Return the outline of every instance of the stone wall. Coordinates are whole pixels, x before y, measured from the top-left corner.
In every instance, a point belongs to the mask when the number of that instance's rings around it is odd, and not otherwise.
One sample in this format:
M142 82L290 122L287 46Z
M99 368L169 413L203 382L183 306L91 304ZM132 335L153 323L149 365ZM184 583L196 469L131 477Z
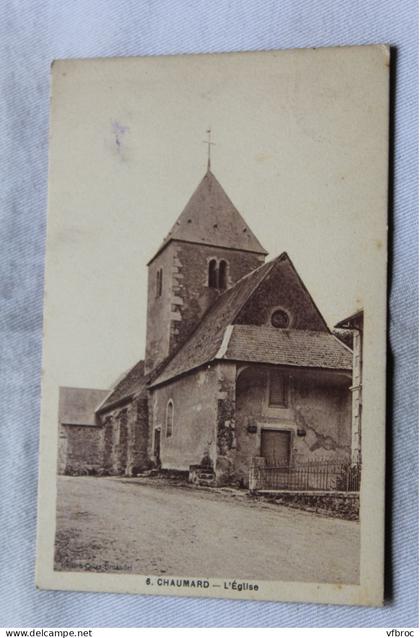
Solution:
M160 457L162 469L188 471L190 466L209 465L214 469L217 485L230 484L233 475L236 450L235 417L235 364L219 362L178 379L169 384L156 388L152 392L151 402L154 418L149 439L149 454L154 460L154 429L159 428L161 433L161 450ZM166 437L166 408L171 399L174 404L174 418L173 431L170 437Z
M58 457L57 470L59 474L69 473L74 474L100 473L102 467L103 441L103 432L95 416L95 410L109 392L105 390L60 386L59 391L58 420L59 427L58 438Z
M150 464L147 451L149 423L148 404L148 397L138 398L135 404L135 409L131 413L132 418L129 420L130 434L128 444L128 453L126 474L134 475L143 470L148 468Z
M172 311L173 279L173 275L172 271L174 258L174 246L172 241L149 265L148 270L147 324L146 333L145 372L147 374L159 363L167 356L170 350L170 329L171 321L174 316ZM162 292L160 296L157 296L156 286L157 272L161 267L162 271Z
M231 363L218 363L216 370L218 383L217 394L217 459L215 468L216 480L217 485L225 485L231 483L235 476L235 468L237 448L236 423L235 385L236 381L236 365Z
M294 374L293 379L293 408L296 425L305 431L300 450L301 456L298 460L304 460L309 457L335 458L349 455L351 450L351 378L344 375L338 375L332 372L325 371L312 373L307 371L302 375Z
M59 460L58 473L63 474L81 475L88 474L101 474L103 465L103 449L104 435L103 428L97 426L61 425L59 439Z
M57 471L58 474L66 474L67 452L67 435L66 428L61 425L59 426L58 443Z
M284 370L290 378L287 409L268 405L268 376L273 367L258 365L247 366L241 371L236 382L236 363L219 362L152 390L151 397L153 423L149 435L149 455L153 460L155 428L160 429L160 461L163 469L187 471L191 465L199 465L209 461L215 472L217 484L248 484L251 459L261 454L261 434L264 429L286 430L290 432L292 457L299 462L320 459L348 459L350 454L351 400L349 389L351 381L348 376L326 371ZM169 400L174 402L174 419L172 435L166 437L166 411Z
M277 261L273 268L240 312L235 323L247 325L271 325L270 321L271 313L277 307L283 308L290 316L290 328L297 329L306 329L324 331L328 330L315 306L295 271L287 258Z
M341 492L321 493L294 493L290 492L281 494L270 494L258 495L258 499L303 510L334 517L349 520L359 520L360 497L358 493L345 493Z
M188 471L191 465L199 465L206 460L214 464L216 457L216 427L218 406L217 399L217 389L218 381L216 367L212 366L179 378L168 384L154 389L151 393L151 412L153 416L153 423L150 428L149 445L149 455L155 462L154 451L154 430L160 429L161 452L160 453L162 469ZM166 436L166 411L169 400L173 400L174 408L174 414L172 436Z
M179 320L175 320L172 329L172 336L171 347L176 348L188 338L207 309L218 295L218 291L208 287L208 264L214 258L218 263L223 259L227 264L227 289L244 276L262 264L264 260L262 256L252 253L184 242L176 242L175 246L174 269L174 297L178 298L178 303L174 304L174 308L179 315Z
M147 449L148 431L148 406L146 397L142 397L129 403L111 410L101 416L104 432L103 459L103 469L105 474L118 475L133 475L148 467Z

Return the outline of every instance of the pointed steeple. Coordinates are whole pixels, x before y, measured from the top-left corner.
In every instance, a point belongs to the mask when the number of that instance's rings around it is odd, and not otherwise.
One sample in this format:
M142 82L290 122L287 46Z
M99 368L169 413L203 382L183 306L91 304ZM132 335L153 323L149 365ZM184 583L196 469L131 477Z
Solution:
M175 240L189 242L239 250L265 255L268 253L260 243L230 199L210 169L209 168L203 178L152 260L170 241Z

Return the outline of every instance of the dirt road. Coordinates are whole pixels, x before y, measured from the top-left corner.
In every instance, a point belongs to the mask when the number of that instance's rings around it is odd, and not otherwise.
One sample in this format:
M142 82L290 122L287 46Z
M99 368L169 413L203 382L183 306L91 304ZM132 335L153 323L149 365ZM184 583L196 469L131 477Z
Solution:
M358 583L359 574L359 526L358 522L327 518L277 505L265 504L225 493L218 493L165 485L144 484L134 479L82 477L58 477L56 569L66 570L115 571L147 574L273 580L291 580L311 582Z

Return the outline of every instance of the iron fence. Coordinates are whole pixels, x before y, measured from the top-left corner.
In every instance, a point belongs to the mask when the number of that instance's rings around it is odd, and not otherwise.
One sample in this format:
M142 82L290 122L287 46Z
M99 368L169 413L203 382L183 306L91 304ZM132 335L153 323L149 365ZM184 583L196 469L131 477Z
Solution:
M253 459L250 471L250 479L249 484L251 490L279 490L302 491L333 491L356 492L360 489L361 468L360 464L353 464L349 462L340 460L322 460L290 463L282 460L267 460L259 457Z

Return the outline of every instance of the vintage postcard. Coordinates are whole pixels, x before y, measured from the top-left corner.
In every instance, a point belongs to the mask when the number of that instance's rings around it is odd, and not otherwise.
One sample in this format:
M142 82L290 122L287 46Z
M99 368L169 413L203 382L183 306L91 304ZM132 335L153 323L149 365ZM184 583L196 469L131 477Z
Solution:
M37 570L36 582L39 588L366 605L383 604L387 213L389 48L374 46L230 54L56 61L52 66L49 197L46 261Z

